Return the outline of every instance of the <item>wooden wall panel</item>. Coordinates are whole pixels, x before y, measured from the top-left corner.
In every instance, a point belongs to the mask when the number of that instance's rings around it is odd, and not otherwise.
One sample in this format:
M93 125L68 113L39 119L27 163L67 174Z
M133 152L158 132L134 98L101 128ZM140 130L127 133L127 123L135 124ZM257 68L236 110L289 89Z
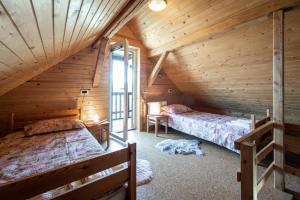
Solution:
M91 119L96 112L101 119L108 118L109 108L109 69L107 65L100 68L101 77L99 81L99 87L93 89L92 84L98 51L99 50L88 47L63 61L11 91L0 97L0 136L5 134L5 130L8 124L9 114L12 112L37 112L81 107L84 115L86 115L86 119ZM140 80L141 84L141 93L146 101L167 100L170 102L177 101L176 98L180 98L177 90L173 83L162 73L161 78L155 82L153 87L147 89L147 83L148 75L151 71L154 64L148 60L146 50L138 39L137 40L129 29L125 26L113 40L118 41L125 37L129 39L130 45L140 48L141 56ZM79 94L81 88L91 89L90 94L84 98ZM168 89L172 89L174 93L168 94Z
M272 20L265 20L256 24L255 29L251 26L246 26L238 30L226 33L221 37L213 38L209 40L192 45L170 54L166 71L169 76L183 93L195 96L199 102L209 106L227 110L249 113L253 112L253 104L257 104L255 108L261 112L272 105L272 30Z
M166 74L182 93L196 98L199 109L210 110L217 112L248 116L252 113L265 116L265 110L272 107L272 20L269 15L260 18L241 25L233 30L229 30L223 34L183 47L170 53L167 59L165 70ZM145 10L130 22L128 26L134 30L148 49L152 50L194 30L209 26L221 18L230 16L230 14L265 1L252 1L248 3L241 1L237 2L225 1L180 1L174 0L169 2L167 9L159 13L155 13L148 10ZM300 65L299 61L300 49L300 25L299 21L300 9L296 8L288 10L285 15L285 105L285 121L292 123L300 123L300 103L299 99L300 93ZM204 13L197 11L199 9L203 9Z
M1 97L0 98L0 103L1 121L2 127L7 124L7 117L10 112L36 112L60 109L64 109L82 107L84 112L88 117L96 112L99 113L102 118L107 116L107 94L108 92L106 84L101 84L100 88L91 89L92 79L94 72L95 65L97 54L97 49L92 49L88 47L53 67L41 74L37 76ZM84 98L82 103L83 98L80 94L80 88L91 88L90 92L90 95Z

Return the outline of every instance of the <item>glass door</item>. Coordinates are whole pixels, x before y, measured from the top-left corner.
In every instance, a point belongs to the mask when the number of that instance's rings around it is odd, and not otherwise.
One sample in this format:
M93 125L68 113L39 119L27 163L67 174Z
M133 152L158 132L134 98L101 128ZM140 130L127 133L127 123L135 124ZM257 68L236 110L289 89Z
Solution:
M128 48L128 42L124 40L124 42L113 46L111 50L110 59L110 98L110 108L111 134L115 137L125 142L128 138L128 130L135 129L135 83L135 61L134 52Z

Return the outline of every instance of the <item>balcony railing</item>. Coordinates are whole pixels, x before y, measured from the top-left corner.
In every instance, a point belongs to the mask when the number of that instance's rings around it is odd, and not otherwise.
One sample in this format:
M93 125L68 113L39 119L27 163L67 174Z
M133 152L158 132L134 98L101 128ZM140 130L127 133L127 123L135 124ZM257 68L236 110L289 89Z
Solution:
M112 106L111 119L114 120L119 120L124 118L124 104L123 100L124 96L124 92L113 92L112 95ZM128 118L132 118L133 116L133 94L132 92L128 92Z

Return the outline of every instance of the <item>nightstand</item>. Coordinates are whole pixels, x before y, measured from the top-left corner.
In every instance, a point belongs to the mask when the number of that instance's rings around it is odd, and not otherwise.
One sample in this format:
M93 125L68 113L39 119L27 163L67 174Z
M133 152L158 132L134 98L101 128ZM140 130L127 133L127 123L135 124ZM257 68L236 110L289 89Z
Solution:
M101 143L106 140L107 144L107 147L109 147L110 143L109 132L110 134L109 128L109 124L111 124L107 121L96 122L90 121L86 121L88 122L84 122L84 123L87 128L93 135L98 141L100 143Z
M156 125L155 126L155 135L156 137L158 133L158 129L160 125L164 125L165 127L165 131L166 135L168 132L168 116L166 115L147 115L147 133L149 133L149 126L152 124Z

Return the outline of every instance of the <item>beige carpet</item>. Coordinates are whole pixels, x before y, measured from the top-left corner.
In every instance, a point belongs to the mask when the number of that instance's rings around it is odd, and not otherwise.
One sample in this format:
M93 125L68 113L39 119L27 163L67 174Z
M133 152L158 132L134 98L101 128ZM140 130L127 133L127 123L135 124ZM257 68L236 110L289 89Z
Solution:
M138 158L150 161L154 179L148 184L138 187L137 192L138 199L143 200L189 200L198 199L209 200L213 199L220 200L231 200L240 199L240 184L236 180L236 172L239 167L239 155L210 143L204 142L200 145L206 156L184 155L170 155L161 152L155 148L155 144L167 138L183 138L192 139L193 137L182 134L173 133L166 135L162 134L157 137L152 134L129 132L130 141L137 142L137 152ZM268 188L264 188L259 195L259 199L273 199L274 193L271 184L272 179L270 179ZM287 187L300 191L300 179L297 177L287 176Z

